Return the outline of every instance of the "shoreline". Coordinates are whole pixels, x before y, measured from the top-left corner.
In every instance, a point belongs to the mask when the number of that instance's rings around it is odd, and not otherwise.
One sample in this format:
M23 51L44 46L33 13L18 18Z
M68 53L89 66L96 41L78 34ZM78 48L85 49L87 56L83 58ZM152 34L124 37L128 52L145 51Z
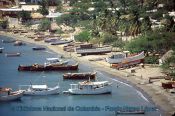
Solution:
M161 114L167 116L172 114L174 109L173 107L166 98L166 96L164 96L160 93L158 94L156 93L157 91L151 86L155 86L154 85L148 84L143 85L139 84L137 84L141 82L141 78L139 81L138 78L140 77L132 76L128 76L130 77L126 76L131 74L130 73L119 70L113 69L108 66L106 66L98 62L91 62L86 59L85 59L82 57L77 57L79 56L75 53L70 53L63 51L62 47L60 46L54 46L47 44L49 43L45 43L42 41L35 41L31 39L24 36L18 34L14 34L7 32L0 32L0 36L1 35L13 38L17 40L20 40L25 42L44 46L53 51L59 54L61 54L67 57L70 57L75 60L79 62L83 62L88 64L90 66L98 70L103 71L111 75L115 76L114 79L116 78L123 82L128 84L132 86L136 89L140 91L144 96L149 99L150 102L154 104L157 108L159 108Z

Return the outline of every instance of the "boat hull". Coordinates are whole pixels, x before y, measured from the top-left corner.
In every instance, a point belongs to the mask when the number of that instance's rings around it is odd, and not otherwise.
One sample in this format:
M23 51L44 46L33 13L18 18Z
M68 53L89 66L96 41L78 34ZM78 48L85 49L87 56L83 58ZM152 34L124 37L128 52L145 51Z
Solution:
M112 87L110 86L107 87L95 89L85 90L87 89L82 90L84 89L70 89L68 90L70 94L77 95L93 95L104 94L108 94L112 93Z
M19 65L18 67L18 71L53 71L68 70L77 70L78 68L78 64L74 65L49 65L51 66L38 65L24 66Z
M0 101L11 101L20 99L23 95L24 92L22 91L15 91L17 92L12 92L11 94L6 96L2 96L0 97Z
M52 95L59 94L60 93L59 88L57 85L56 87L52 88L48 88L47 90L37 91L32 90L28 89L30 90L25 90L24 93L24 95L35 96L39 96Z
M63 79L71 79L75 80L82 79L95 79L96 77L96 73L67 73L63 75Z

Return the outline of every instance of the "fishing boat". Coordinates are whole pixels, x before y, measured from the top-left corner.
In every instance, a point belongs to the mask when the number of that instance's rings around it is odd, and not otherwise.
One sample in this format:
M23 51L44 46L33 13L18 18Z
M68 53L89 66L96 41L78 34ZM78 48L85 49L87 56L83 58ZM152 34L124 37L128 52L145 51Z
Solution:
M133 110L129 111L115 111L116 116L117 115L121 115L119 114L123 115L121 114L126 115L135 115L139 114L137 115L141 114L145 114L145 111L144 110L134 111L136 110Z
M14 44L14 46L21 46L25 44L21 41L15 41Z
M54 42L49 43L51 44L49 45L58 45L70 43L74 40L58 40Z
M113 65L111 66L117 68L118 68L127 66L137 64L143 62L143 60L145 56L144 57L144 52L140 52L142 53L132 55L128 56L130 55L126 55L129 53L121 53L113 55L107 58L106 59L107 62Z
M113 50L112 49L111 47L97 47L93 48L89 48L87 49L79 48L75 48L75 52L78 54L81 54L82 56L87 55L93 55L100 54L109 53Z
M18 67L18 71L53 71L68 70L77 70L78 68L78 63L74 65L52 65L46 66L44 65L34 64L30 66L26 66L20 65Z
M58 38L48 38L43 41L47 43L55 42L59 40Z
M165 89L171 89L175 88L175 81L168 81L166 82L162 82L162 87Z
M43 47L34 47L31 49L36 50L45 50L47 48Z
M0 48L0 53L2 53L4 49L5 48Z
M88 81L80 82L77 84L70 84L71 88L67 91L71 94L84 95L86 94L89 95L101 94L105 94L113 92L112 91L112 83L110 83L107 81L103 81L93 82L89 80Z
M46 95L50 95L59 94L60 91L58 90L60 89L59 84L57 86L53 87L49 87L45 84L41 85L34 85L30 84L32 85L20 85L19 87L19 91L24 91L24 95L35 95L33 96L37 95L35 96L40 95L44 95L42 96ZM27 89L22 89L25 87L27 87Z
M11 88L0 88L0 101L11 101L20 99L23 95L23 91L14 91L13 93Z
M22 54L18 52L16 53L6 53L5 56L8 57L17 57L21 55Z
M92 79L95 79L96 77L96 72L88 72L84 73L67 73L63 74L63 79L90 79L88 78Z
M46 58L46 63L44 64L45 66L56 65L64 65L68 64L69 60L65 60L58 58Z

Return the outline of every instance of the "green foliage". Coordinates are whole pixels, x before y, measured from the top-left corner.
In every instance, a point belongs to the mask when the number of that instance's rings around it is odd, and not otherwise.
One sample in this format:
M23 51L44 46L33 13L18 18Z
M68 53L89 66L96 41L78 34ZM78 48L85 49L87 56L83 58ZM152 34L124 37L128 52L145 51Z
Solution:
M5 29L7 29L9 22L8 24L8 20L2 20L4 21L0 21L0 28Z
M46 19L43 19L39 25L38 29L41 31L45 31L49 29L50 29L51 25L51 24L50 20Z
M85 31L82 32L75 36L75 40L77 41L84 42L88 42L90 40L91 36L90 37L90 32L85 30Z
M57 29L56 33L59 34L65 33L60 29Z
M40 8L39 6L38 12L42 14L43 15L48 15L49 14L48 7L48 0L41 0L43 1L39 2Z
M20 19L21 18L22 23L24 23L30 20L31 20L31 16L30 12L24 11L24 10L19 13L19 15Z
M61 15L61 16L56 18L56 21L58 25L60 24L64 24L69 25L69 26L74 24L77 23L78 19L75 15L69 14L63 14L65 15Z
M158 57L156 56L148 56L144 58L144 63L149 64L158 64Z

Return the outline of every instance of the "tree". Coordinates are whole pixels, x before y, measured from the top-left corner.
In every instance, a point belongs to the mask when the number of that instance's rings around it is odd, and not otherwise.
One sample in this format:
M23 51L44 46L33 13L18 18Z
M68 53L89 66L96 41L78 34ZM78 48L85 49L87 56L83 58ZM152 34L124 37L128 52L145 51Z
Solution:
M39 7L38 11L43 15L48 15L49 14L48 7L48 0L43 0L39 2L40 7Z
M7 29L9 22L8 24L8 20L4 20L0 21L0 28L5 29Z
M51 24L50 20L46 19L43 19L39 25L38 29L42 31L46 31L46 30L50 29L51 25Z
M20 19L21 18L22 23L24 23L30 20L31 20L31 16L30 12L24 11L24 10L19 13L19 15Z
M85 31L82 32L75 36L75 40L82 42L89 42L90 38L91 38L90 33L90 32L85 30Z

